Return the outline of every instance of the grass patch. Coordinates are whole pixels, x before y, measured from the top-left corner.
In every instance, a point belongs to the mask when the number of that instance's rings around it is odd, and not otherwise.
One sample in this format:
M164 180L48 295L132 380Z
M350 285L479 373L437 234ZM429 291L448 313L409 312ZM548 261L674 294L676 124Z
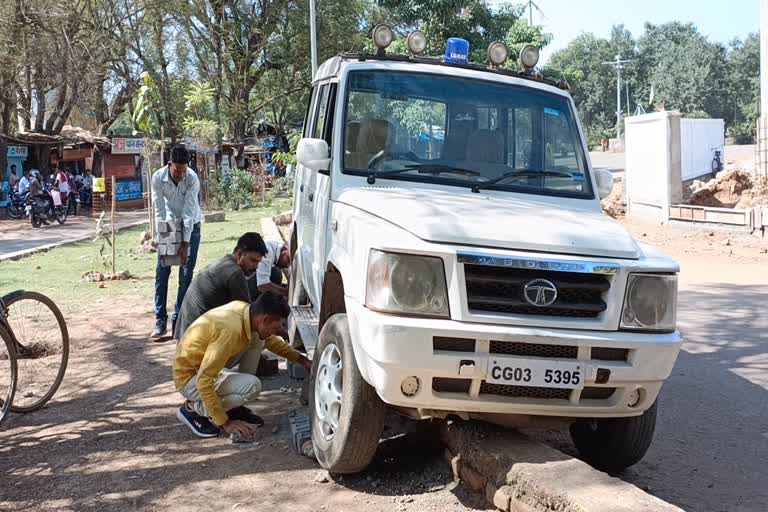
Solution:
M106 288L98 288L98 283L81 281L81 274L90 271L104 271L99 253L101 242L85 241L66 245L14 261L0 261L0 295L18 289L27 289L37 291L51 297L66 315L85 312L101 298L114 298L127 297L145 302L149 311L154 311L154 278L158 254L141 254L139 240L144 228L138 227L119 231L116 236L117 272L127 270L138 279L106 282ZM195 270L200 270L213 260L231 252L238 238L246 231L261 231L260 219L291 209L290 200L275 201L274 207L258 208L226 213L227 222L202 224L202 238ZM173 270L169 283L168 306L169 316L174 306L178 283L178 268Z

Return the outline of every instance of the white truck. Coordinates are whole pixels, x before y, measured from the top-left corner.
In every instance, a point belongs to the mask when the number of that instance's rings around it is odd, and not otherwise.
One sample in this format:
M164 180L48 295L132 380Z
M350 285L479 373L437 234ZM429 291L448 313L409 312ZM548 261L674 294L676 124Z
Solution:
M567 84L543 78L534 68L539 53L531 46L520 52L524 71L498 69L507 54L503 45L490 47L487 65L468 64L454 47L444 61L417 56L423 34L409 35L410 56L387 55L384 50L393 36L378 26L373 35L379 50L376 55L341 55L318 67L298 149L293 227L290 245L292 260L290 333L294 344L313 355L313 371L308 383L314 450L322 466L335 473L360 472L372 460L381 434L387 409L418 419L443 418L479 419L510 426L563 423L584 459L605 471L619 471L641 460L653 437L659 391L672 369L682 342L676 327L677 263L648 245L637 242L617 222L602 213L600 199L612 191L611 172L591 169L588 150Z

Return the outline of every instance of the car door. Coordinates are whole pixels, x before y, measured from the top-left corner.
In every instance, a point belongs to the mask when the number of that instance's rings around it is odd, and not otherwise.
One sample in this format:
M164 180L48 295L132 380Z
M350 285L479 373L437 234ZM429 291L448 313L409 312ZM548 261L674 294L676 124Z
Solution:
M317 261L317 252L318 221L323 213L317 210L322 210L324 206L318 198L319 172L304 168L302 183L299 188L302 194L301 205L301 221L299 242L300 262L307 278L306 290L313 305L319 310L320 298L318 283L323 279L317 276L319 265ZM330 85L326 83L317 85L315 95L316 95L310 132L308 137L322 139L324 133ZM300 187L304 187L302 192Z
M308 199L314 203L313 240L313 282L312 287L315 291L318 305L321 299L323 279L326 271L329 234L328 218L330 211L330 195L332 162L328 170L315 172L314 196ZM337 83L329 83L322 86L320 96L326 101L318 107L317 129L314 135L318 135L327 142L329 149L329 156L333 156L333 148L332 144L335 113Z
M313 215L312 210L313 204L308 201L309 185L313 172L297 162L295 177L294 202L294 217L296 224L297 250L293 257L298 258L302 270L301 277L305 290L309 291L309 284L311 280L311 251L312 239L307 237L308 223L312 222ZM312 137L314 121L316 116L318 87L314 87L311 93L303 127L302 138Z

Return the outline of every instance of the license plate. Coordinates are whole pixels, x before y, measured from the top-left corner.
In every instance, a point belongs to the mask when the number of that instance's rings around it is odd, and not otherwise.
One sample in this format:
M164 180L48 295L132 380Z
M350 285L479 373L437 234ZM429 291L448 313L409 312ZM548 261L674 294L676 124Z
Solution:
M553 388L580 389L584 388L584 379L585 367L582 363L568 362L557 360L531 359L508 357L489 357L487 382L493 384L514 385Z
M25 206L25 214L29 214L31 210L31 206Z

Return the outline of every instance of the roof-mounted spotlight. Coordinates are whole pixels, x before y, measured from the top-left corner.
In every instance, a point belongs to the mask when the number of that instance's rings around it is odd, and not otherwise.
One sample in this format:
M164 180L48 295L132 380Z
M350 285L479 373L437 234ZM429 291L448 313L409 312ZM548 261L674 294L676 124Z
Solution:
M393 33L391 28L384 24L380 24L373 27L372 35L374 43L377 48L377 55L383 56L387 47L393 42Z
M409 51L413 55L420 55L424 53L426 49L427 42L426 37L422 31L416 30L408 34L406 41L406 45Z
M526 72L531 72L536 66L539 60L539 48L532 45L528 45L521 49L519 58L522 66Z
M508 56L508 50L505 44L501 42L496 41L491 43L488 48L487 55L488 53L488 60L489 66L493 68L501 66L507 60Z

